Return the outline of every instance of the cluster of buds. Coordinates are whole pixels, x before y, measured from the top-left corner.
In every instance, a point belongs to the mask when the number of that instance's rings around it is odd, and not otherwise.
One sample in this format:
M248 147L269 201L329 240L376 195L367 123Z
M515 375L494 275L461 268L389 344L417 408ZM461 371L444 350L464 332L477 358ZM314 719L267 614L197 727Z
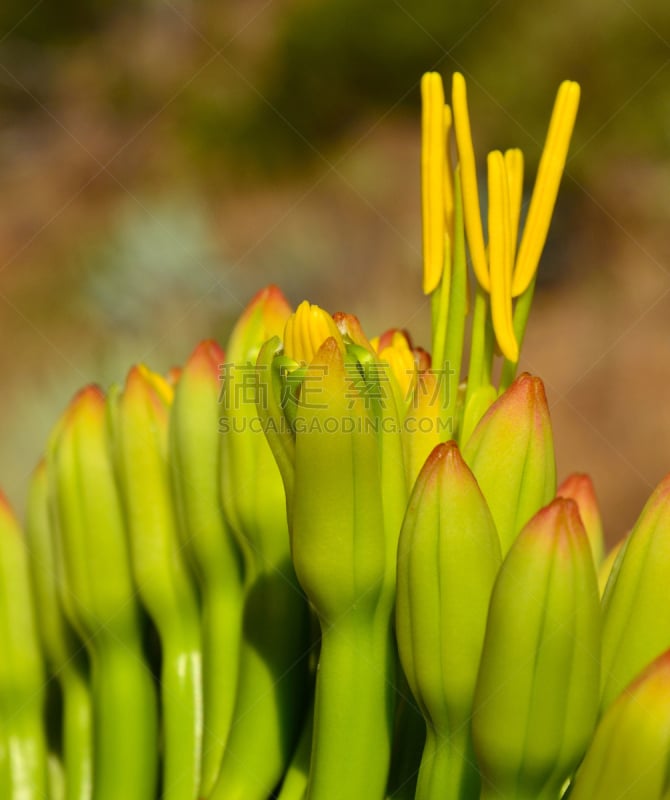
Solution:
M0 497L0 796L9 800L364 800L586 800L664 800L670 754L670 620L664 600L670 577L670 476L659 485L623 544L607 556L593 485L586 475L571 475L557 488L553 433L541 378L516 372L535 281L577 110L579 88L569 81L560 86L522 234L523 158L518 149L488 154L488 221L485 241L464 79L454 75L452 107L446 105L439 75L423 78L424 289L432 302L432 355L413 344L408 333L396 328L369 339L357 318L303 302L294 311L276 286L260 291L238 320L224 352L213 340L199 344L184 366L163 376L140 364L131 369L123 386L83 388L57 423L31 482L24 537L6 501ZM457 165L451 168L453 127ZM461 381L467 341L470 361Z

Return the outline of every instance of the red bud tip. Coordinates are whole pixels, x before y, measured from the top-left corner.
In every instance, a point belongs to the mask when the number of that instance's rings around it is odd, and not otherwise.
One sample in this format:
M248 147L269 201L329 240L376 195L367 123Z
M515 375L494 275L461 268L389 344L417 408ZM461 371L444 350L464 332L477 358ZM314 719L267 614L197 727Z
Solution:
M561 497L574 499L581 508L582 503L586 505L597 505L593 483L590 477L586 474L574 473L566 478L557 489L557 496Z
M0 518L11 530L18 531L18 524L13 510L5 494L0 489Z
M6 496L2 490L0 490L0 508L4 512L11 514L13 513L10 505L8 500Z
M200 342L196 347L186 363L185 370L207 377L213 377L218 380L221 368L225 361L225 354L223 349L215 340L209 339Z
M394 337L397 334L401 334L405 339L410 350L413 349L410 335L406 329L390 328L379 336L378 349L377 347L378 352L382 352L386 348L392 346Z
M364 348L374 354L374 350L364 332L360 322L356 316L343 312L335 312L332 316L335 323L341 334L349 337L355 344Z
M650 508L656 506L666 504L670 502L670 473L668 473L661 481L655 489L648 503Z
M575 544L590 547L586 533L579 511L578 505L574 500L569 498L558 497L535 514L522 531L520 536L538 536L547 535L563 545L567 545L571 539Z
M418 373L419 372L426 372L431 369L432 362L431 355L424 349L419 347L413 349L413 353Z
M449 473L450 480L456 479L458 475L466 473L474 480L471 473L462 456L458 446L453 439L436 445L429 455L422 469L418 480L423 481L427 485L434 483L445 470Z
M276 311L283 316L287 317L292 313L292 309L286 298L278 286L271 284L258 291L252 298L239 318L240 323L250 315L260 306L265 306Z
M91 384L82 388L75 394L67 408L62 421L66 425L72 421L75 416L79 417L83 414L91 414L100 416L104 416L105 410L105 395L102 389L96 384Z

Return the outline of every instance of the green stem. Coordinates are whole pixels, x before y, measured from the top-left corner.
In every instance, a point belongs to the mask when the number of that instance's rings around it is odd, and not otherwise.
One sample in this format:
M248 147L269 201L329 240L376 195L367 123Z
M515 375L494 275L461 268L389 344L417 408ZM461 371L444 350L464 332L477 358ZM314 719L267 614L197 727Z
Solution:
M241 583L207 581L202 585L203 671L203 701L204 713L201 794L208 796L216 782L232 722L238 679L240 643L242 632L242 611L243 605Z
M10 779L10 792L1 796L7 800L42 800L47 796L48 774L46 744L42 721L41 704L34 699L11 714L5 724L8 764L8 772Z
M440 418L450 426L450 439L456 437L458 427L457 412L458 391L462 363L468 288L467 283L467 270L460 177L460 173L457 169L455 187L453 260L449 296L449 311L443 316L445 325L443 350L438 348L438 358L434 358L433 369L444 370L442 387L444 392Z
M157 712L155 690L149 669L141 659L141 650L114 639L96 641L93 646L92 683L94 706L94 800L145 800L155 795L157 776Z
M92 793L92 749L93 745L92 724L92 707L89 686L79 669L65 667L59 674L63 700L63 764L66 800L88 800Z
M395 731L391 764L391 772L387 792L387 798L395 800L414 800L416 791L417 777L426 735L426 725L423 717L420 712L409 698L410 690L398 667L402 688L403 696L398 705L396 711Z
M424 751L422 757L417 787L416 800L440 800L445 797L451 800L476 800L480 786L480 780L474 753L467 733L458 737L441 737L435 730L428 726Z
M232 726L225 750L217 782L208 800L266 800L283 775L295 746L303 720L307 686L308 626L307 607L304 598L293 582L295 580L290 562L285 562L268 572L261 572L251 581L246 599L244 615L244 636L240 652L239 681Z
M390 626L381 619L371 620L366 616L362 620L355 612L332 626L322 629L321 653L316 683L314 733L311 770L307 795L307 800L352 800L356 798L380 798L384 796L389 767L393 720L393 696L389 689L389 666L393 656Z
M162 800L193 800L197 798L200 784L203 725L202 712L202 657L199 630L195 625L187 624L181 627L173 621L173 626L161 630L162 661L161 676L161 695L163 711L164 751Z
M472 335L469 368L464 408L466 408L474 392L481 386L490 383L493 351L489 320L489 300L488 295L478 284L475 296L472 329Z
M514 310L513 321L514 331L521 352L533 299L536 282L535 276L528 287L521 296L517 299ZM508 388L516 377L518 362L512 362L505 359L503 365L499 389L500 394Z
M292 759L283 781L277 800L303 800L307 789L310 766L310 760L313 736L313 728L314 710L312 702L306 713L302 731Z

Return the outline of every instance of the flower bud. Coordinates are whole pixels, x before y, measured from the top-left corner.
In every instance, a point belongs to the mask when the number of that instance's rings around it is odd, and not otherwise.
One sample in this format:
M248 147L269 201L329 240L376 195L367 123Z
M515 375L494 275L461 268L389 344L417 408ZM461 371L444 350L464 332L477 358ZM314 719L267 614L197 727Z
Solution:
M668 757L670 753L670 651L666 651L653 662L624 690L607 710L599 723L569 795L570 800L612 800L664 800L668 797L667 776Z
M435 447L422 470L412 494L400 537L398 552L398 588L396 602L396 633L401 661L411 689L426 719L428 734L419 776L417 798L472 796L478 791L479 777L472 752L470 725L475 684L484 636L491 590L501 562L500 544L491 514L472 474L462 459L454 441Z
M473 724L474 742L483 781L483 798L504 797L527 798L556 797L565 780L580 761L596 721L598 704L600 629L600 609L596 578L588 540L575 501L559 498L537 513L520 533L504 561L493 590L476 691Z
M576 503L590 542L596 569L602 563L604 552L604 541L602 523L594 486L592 480L588 475L575 473L566 478L557 489L557 496L574 499Z
M288 319L284 331L284 349L286 356L301 364L309 364L325 340L332 337L336 342L340 350L344 352L344 344L337 325L331 315L316 305L309 304L305 299Z
M629 682L653 659L670 647L670 615L658 612L667 605L667 591L670 584L670 474L661 481L650 497L626 542L624 551L619 554L603 598L603 628L601 702L603 711L609 706Z
M177 386L170 416L170 445L169 450L172 480L182 544L199 579L202 614L203 654L203 769L200 793L209 795L218 774L224 746L231 726L237 683L243 607L243 582L241 558L237 545L223 515L220 488L220 437L218 429L219 407L219 372L225 360L224 352L214 341L204 341L197 346L184 368Z
M258 352L263 343L274 336L281 336L287 321L291 314L291 309L286 299L278 287L271 285L259 291L251 300L236 323L228 341L226 352L229 361L236 364L255 363Z
M552 432L544 388L541 379L523 373L487 411L464 446L464 459L473 472L490 508L500 537L503 555L508 551L517 534L533 515L553 498L556 485L556 472Z
M0 751L0 776L4 797L38 800L47 796L47 760L43 718L45 695L44 669L38 639L25 543L22 533L5 497L0 493L0 724L2 731L2 747Z

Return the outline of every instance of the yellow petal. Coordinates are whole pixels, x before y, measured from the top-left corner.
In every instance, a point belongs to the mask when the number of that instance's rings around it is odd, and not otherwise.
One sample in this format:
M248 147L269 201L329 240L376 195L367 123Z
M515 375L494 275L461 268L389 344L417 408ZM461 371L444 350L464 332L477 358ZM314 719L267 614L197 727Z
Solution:
M579 102L580 90L578 83L565 80L560 86L554 106L546 141L542 155L516 262L512 290L515 297L524 292L534 277L545 242L566 160Z
M488 154L488 217L491 311L496 340L504 356L514 362L518 361L519 352L513 328L512 313L511 278L511 248L509 231L510 211L509 194L504 159L501 151L494 151Z
M461 175L465 228L474 271L479 283L486 291L490 290L489 274L482 226L474 148L471 133L465 81L461 73L453 73L452 99L455 134Z
M422 150L421 161L422 183L423 253L424 272L423 277L423 290L425 294L431 293L439 284L444 264L445 198L444 189L445 155L445 130L444 93L441 76L437 73L431 72L423 75L421 83L422 101Z
M340 350L344 352L344 344L340 333L332 317L317 305L312 305L307 301L303 301L287 321L284 333L284 353L296 362L309 364L323 343L329 338L334 338Z

